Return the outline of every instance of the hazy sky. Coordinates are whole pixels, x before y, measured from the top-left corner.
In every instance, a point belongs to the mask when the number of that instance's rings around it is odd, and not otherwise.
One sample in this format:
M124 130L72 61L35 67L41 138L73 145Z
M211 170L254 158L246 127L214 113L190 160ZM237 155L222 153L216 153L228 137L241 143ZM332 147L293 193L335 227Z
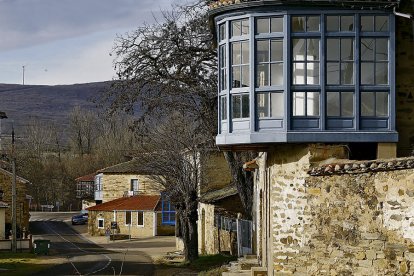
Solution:
M110 80L114 75L112 64L113 57L109 56L116 36L133 30L145 22L150 23L159 15L161 10L169 9L172 5L183 1L181 0L0 0L0 83L22 83L23 67L25 65L25 84L69 84Z

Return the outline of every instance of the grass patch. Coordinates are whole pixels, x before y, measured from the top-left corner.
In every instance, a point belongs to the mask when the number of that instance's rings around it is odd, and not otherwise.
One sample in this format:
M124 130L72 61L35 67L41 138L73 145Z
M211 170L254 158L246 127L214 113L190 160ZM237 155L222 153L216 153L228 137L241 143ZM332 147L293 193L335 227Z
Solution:
M198 259L193 262L189 264L189 267L197 271L206 271L218 268L224 264L226 264L237 259L237 257L228 255L217 254L215 255L201 255Z
M58 264L57 260L49 257L45 258L39 257L34 254L30 253L18 253L4 252L0 252L0 274L13 276L22 275L27 275L35 273L47 268L47 267Z

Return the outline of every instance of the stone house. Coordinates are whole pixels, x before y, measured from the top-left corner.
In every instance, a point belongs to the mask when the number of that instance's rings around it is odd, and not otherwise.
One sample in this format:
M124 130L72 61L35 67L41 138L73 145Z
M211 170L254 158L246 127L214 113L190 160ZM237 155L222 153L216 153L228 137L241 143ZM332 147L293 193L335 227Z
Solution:
M160 235L173 235L175 231L175 225L172 223L165 223L166 214L164 206L170 203L162 199L160 195L145 195L141 194L135 196L118 198L101 204L87 208L89 212L88 231L92 236L105 235L105 231L109 226L112 234L119 235L126 235L132 238L138 238L155 236ZM170 222L175 219L175 216L171 216ZM172 214L169 211L168 215Z
M16 179L16 196L17 194L16 203L16 211L17 225L18 229L28 229L29 225L29 203L27 199L28 185L31 183L27 180L17 176ZM3 190L3 200L7 205L11 206L12 200L12 182L13 174L5 169L0 168L0 190ZM11 224L11 219L12 215L11 212L11 208L6 208L5 213L5 217L6 229L8 229ZM6 237L9 235L6 233Z
M161 191L165 188L151 179L150 174L142 165L140 160L136 159L132 159L132 160L109 167L97 171L95 177L95 197L94 197L96 204L104 203L121 197L143 194L148 195L159 195Z
M413 0L370 1L321 1L271 0L222 1L210 1L210 24L218 50L219 76L219 126L216 142L221 150L257 150L257 158L245 165L255 173L253 225L253 252L257 260L257 268L251 270L258 275L402 275L414 273L412 266L414 247L413 226L412 187L414 174L412 154L414 142L414 104L413 95L414 45L412 20L414 11Z
M86 209L86 208L91 206L94 205L95 178L96 173L93 173L79 177L75 179L76 183L76 197L82 201L82 210Z

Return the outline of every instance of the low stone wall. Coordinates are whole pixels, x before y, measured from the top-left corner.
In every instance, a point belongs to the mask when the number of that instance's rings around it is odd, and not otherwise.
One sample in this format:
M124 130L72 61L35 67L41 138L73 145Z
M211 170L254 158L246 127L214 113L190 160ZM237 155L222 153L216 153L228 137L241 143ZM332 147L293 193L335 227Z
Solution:
M22 240L18 239L16 245L17 249L19 250L21 249L27 251L31 251L32 249L32 240L30 239L24 239ZM12 249L12 241L9 239L3 239L5 240L0 240L0 250L9 251Z

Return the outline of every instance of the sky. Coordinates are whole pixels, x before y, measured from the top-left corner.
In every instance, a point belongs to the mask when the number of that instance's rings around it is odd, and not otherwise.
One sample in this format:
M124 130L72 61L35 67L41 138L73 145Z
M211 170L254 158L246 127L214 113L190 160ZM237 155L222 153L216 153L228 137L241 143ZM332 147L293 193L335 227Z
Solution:
M183 2L183 0L0 0L0 83L23 84L23 70L25 84L55 85L93 82L111 80L115 74L112 64L114 57L110 55L116 36L132 31L145 23L153 23L155 18L160 18L161 11L170 9L171 5Z

